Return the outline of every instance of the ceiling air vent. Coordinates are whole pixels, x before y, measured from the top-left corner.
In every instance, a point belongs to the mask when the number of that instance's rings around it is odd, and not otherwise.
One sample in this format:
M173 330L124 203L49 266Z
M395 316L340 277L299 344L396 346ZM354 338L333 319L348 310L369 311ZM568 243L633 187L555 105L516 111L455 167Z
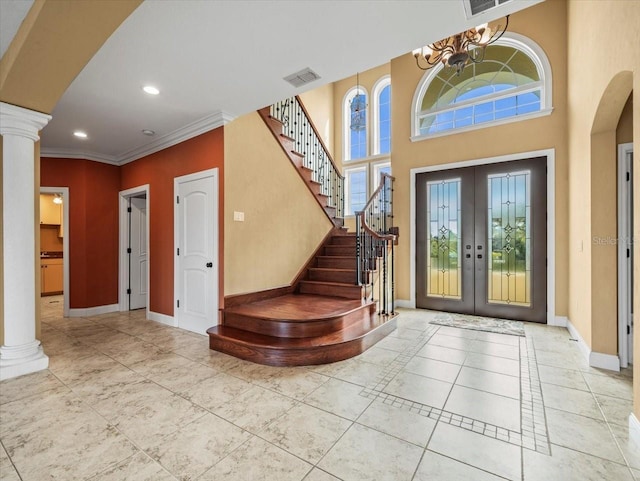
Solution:
M465 8L467 12L467 16L470 17L477 15L495 7L502 4L512 1L513 0L467 0L465 3Z
M320 76L309 68L307 68L292 74L283 79L288 82L295 87L298 87L316 80L320 78Z

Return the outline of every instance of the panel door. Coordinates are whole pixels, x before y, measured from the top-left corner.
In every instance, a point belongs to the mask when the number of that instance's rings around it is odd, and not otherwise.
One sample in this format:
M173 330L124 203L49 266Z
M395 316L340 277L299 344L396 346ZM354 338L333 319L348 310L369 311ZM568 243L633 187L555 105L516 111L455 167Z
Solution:
M177 288L177 300L176 307L178 327L202 334L210 327L217 324L217 271L218 273L216 246L217 224L217 202L216 183L213 174L205 177L182 181L178 178L177 219L177 270L176 274Z
M130 198L130 241L129 243L131 251L129 255L130 269L130 293L129 297L130 305L130 309L136 309L145 308L147 304L148 275L147 235L147 207L146 198L134 198Z
M540 322L546 321L546 158L538 158L420 174L416 181L416 228L417 234L416 259L416 306L437 310Z

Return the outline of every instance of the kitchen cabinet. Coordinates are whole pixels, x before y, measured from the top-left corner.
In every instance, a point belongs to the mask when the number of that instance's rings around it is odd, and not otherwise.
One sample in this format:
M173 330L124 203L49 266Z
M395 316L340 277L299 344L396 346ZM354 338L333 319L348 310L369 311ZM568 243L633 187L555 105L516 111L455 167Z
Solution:
M53 258L51 259L41 259L41 296L59 294L63 293L63 258Z
M40 194L40 224L57 225L61 225L62 211L62 205L53 203L54 195L44 194Z

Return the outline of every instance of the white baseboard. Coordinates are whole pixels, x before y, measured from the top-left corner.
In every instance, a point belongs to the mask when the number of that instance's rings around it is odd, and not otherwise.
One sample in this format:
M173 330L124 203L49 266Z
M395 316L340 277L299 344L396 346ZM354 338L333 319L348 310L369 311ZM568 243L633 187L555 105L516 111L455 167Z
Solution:
M578 345L587 363L592 367L610 370L618 372L620 369L620 361L617 355L606 354L593 351L591 349L584 340L578 331L568 318L566 326L572 337L578 341Z
M69 309L69 317L81 317L92 316L114 312L119 312L119 304L113 304L111 305L107 305L99 306L88 308L79 308Z
M629 416L629 435L630 439L634 441L638 445L640 446L640 422L633 412Z
M568 318L565 316L550 316L547 323L548 326L563 327L567 327L568 323Z
M176 327L176 323L174 317L152 311L148 311L147 316L148 319L154 321L173 327Z
M415 303L415 301L399 299L398 298L395 302L395 307L403 308L414 309L416 308Z
M615 371L620 372L620 358L616 355L607 354L591 351L589 358L589 365L593 367Z

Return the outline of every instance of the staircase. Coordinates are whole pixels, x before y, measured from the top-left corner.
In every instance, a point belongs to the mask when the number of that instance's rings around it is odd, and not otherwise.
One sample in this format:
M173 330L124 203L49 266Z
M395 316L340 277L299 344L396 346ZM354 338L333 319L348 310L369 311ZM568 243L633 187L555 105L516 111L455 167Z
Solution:
M330 363L350 358L363 352L395 329L395 316L377 314L377 302L364 299L364 288L356 284L355 254L356 244L356 235L346 233L341 229L336 228L309 264L303 277L290 293L271 298L245 303L225 309L223 324L209 329L210 348L253 362L276 366L294 366Z
M381 245L370 240L370 236L348 233L343 226L344 179L335 165L298 97L294 97L260 110L260 115L327 216L335 226L299 276L290 287L226 298L222 324L208 329L210 348L243 359L262 364L277 366L293 366L323 364L347 359L362 353L396 328L396 316L386 300L382 303L374 298L374 282Z

